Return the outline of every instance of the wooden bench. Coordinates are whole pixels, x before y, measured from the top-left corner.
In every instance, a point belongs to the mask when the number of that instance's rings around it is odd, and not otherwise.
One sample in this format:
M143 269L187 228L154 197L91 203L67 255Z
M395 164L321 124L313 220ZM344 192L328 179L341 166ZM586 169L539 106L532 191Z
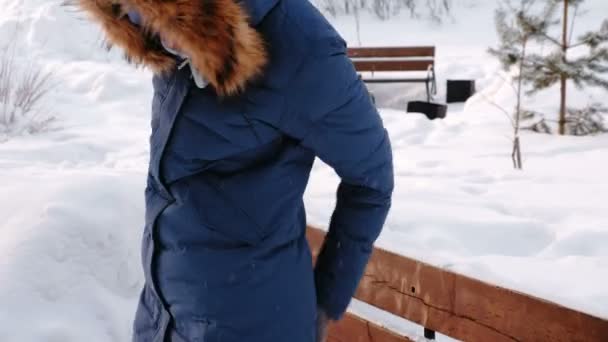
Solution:
M427 99L430 103L437 91L436 78L434 66L435 62L435 47L431 46L422 46L418 47L360 47L348 49L348 54L354 64L357 71L363 73L371 73L371 75L364 75L363 80L367 83L425 83L426 87ZM426 77L375 77L374 73L381 72L414 72L426 72Z
M522 293L484 282L374 247L371 259L355 296L359 300L424 327L416 336L405 336L380 325L350 313L341 321L330 328L329 342L412 342L422 335L433 340L436 332L464 341L483 342L543 341L554 342L608 342L608 320L591 315ZM313 256L317 256L326 234L317 228L308 227L307 235Z

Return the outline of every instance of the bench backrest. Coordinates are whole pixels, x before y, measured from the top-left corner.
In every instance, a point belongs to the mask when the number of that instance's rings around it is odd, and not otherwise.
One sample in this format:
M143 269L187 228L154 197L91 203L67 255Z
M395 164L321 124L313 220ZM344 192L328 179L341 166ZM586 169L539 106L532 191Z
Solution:
M424 46L420 47L376 47L354 48L348 48L348 54L354 64L357 71L365 72L386 71L425 71L434 66L435 52L435 47L431 46Z

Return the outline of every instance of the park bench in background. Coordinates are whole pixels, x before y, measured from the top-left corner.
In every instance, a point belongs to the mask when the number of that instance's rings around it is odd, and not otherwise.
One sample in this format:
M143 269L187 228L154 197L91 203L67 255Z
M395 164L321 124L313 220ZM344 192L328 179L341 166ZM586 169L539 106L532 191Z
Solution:
M427 101L431 101L437 90L435 72L434 66L435 62L435 47L431 46L423 46L419 47L360 47L348 49L348 54L354 64L357 71L362 72L368 72L369 75L363 75L363 80L367 83L424 83L426 87ZM408 77L402 76L402 72L426 72L426 77ZM400 76L388 76L376 77L376 72L400 72Z
M608 320L596 317L541 299L484 282L380 249L375 248L355 298L424 327L424 336L433 339L436 332L467 342L547 341L556 342L608 342ZM349 313L346 318L331 328L329 342L410 342L409 338ZM310 227L306 233L315 258L323 242L325 233L318 229Z
M348 54L356 69L361 75L364 82L369 83L425 83L427 101L412 101L408 103L408 112L422 112L430 119L443 118L447 115L447 105L433 103L433 99L437 92L437 87L435 69L435 46L416 46L414 47L364 47L348 48ZM408 72L416 72L415 76L410 77L403 75Z

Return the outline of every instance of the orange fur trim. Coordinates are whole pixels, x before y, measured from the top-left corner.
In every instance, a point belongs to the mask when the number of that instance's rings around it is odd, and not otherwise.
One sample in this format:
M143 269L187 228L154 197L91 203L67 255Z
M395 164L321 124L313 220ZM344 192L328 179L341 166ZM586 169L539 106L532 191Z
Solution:
M157 73L171 70L175 65L172 59L156 41L153 37L160 35L180 51L189 56L193 65L210 83L221 97L237 94L245 88L248 82L261 74L267 61L266 49L262 37L249 23L249 19L245 10L233 0L76 0L81 8L91 14L95 20L101 24L109 41L123 48L129 59L137 64L145 64ZM143 28L136 27L123 15L128 10L134 10L142 16Z
M132 24L125 15L121 6L114 1L110 0L76 0L78 6L89 14L93 20L100 24L106 36L106 44L108 49L115 45L123 49L127 60L137 65L146 65L156 73L164 73L172 70L175 66L175 60L167 53L162 48L158 47L154 37Z

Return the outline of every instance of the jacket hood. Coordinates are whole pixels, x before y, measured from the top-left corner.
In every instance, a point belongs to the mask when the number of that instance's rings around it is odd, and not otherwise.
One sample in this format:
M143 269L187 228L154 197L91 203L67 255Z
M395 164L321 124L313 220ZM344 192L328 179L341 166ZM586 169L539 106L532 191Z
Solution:
M278 0L153 0L73 0L74 3L103 28L107 47L117 46L123 50L128 61L137 65L145 65L157 74L168 73L176 68L176 60L160 44L159 35L173 43L179 50L190 57L191 64L206 78L220 96L233 95L243 90L250 81L261 74L267 62L267 54L265 44L260 34L255 28L278 2ZM142 25L134 25L126 15L129 11L138 12Z

